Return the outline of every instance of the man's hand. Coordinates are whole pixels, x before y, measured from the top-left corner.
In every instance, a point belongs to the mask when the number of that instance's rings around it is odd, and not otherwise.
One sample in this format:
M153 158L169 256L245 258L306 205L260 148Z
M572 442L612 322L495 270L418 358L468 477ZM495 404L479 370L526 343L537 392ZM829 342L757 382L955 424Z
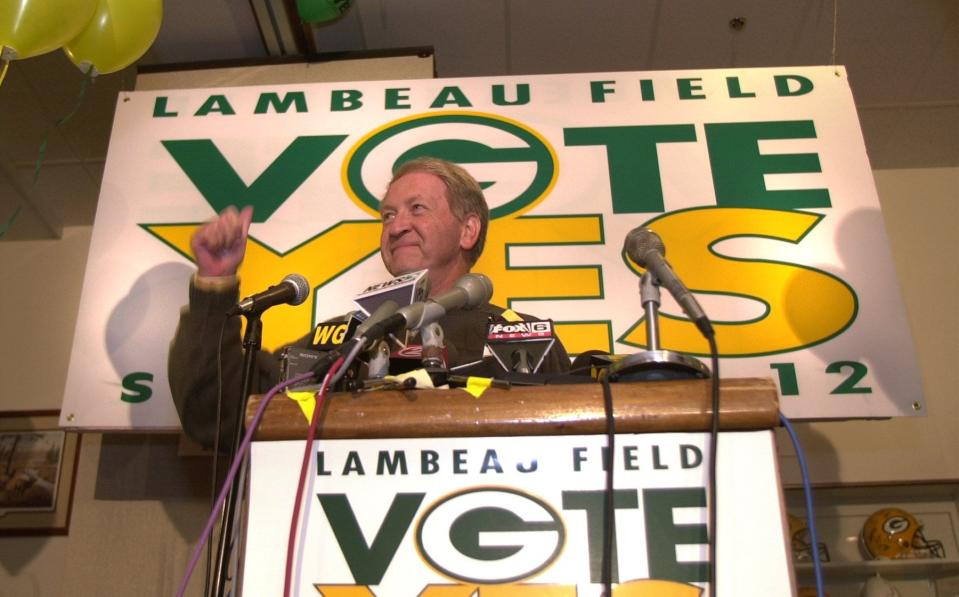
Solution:
M253 206L248 206L238 212L235 207L231 206L223 210L220 215L205 224L195 232L191 240L191 248L195 257L199 276L224 276L235 275L244 257L247 237L253 214Z

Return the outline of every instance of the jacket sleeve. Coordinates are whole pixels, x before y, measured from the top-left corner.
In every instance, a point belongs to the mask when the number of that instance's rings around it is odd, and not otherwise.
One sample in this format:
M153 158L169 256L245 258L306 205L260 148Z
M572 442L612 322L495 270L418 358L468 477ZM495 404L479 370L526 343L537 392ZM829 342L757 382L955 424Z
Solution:
M241 345L239 317L225 318L225 312L238 301L238 284L221 293L198 289L191 280L189 294L189 305L181 310L179 323L169 351L168 372L171 392L184 432L205 447L212 447L216 436L219 400L220 446L224 451L230 448L238 414L245 399L239 395L242 389L243 355ZM252 388L252 393L264 393L279 380L279 359L268 351L262 350L258 353ZM220 373L218 377L218 348L220 353ZM222 393L218 387L218 378L222 380Z

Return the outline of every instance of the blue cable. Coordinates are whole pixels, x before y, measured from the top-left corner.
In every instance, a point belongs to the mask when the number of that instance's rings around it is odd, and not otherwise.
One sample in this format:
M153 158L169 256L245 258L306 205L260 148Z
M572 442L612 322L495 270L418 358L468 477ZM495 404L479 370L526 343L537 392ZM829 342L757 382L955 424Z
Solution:
M806 508L807 524L810 534L811 548L817 593L818 597L825 597L822 568L819 556L818 541L812 498L812 491L810 485L808 470L803 451L798 437L788 419L781 412L779 417L783 427L787 430L796 451L802 478Z

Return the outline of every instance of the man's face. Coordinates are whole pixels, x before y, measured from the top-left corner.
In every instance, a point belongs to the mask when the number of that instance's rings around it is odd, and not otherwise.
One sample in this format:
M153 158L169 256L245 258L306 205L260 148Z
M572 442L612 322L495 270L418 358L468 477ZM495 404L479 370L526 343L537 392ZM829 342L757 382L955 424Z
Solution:
M394 275L429 268L431 278L435 283L453 274L460 275L469 269L463 250L470 248L475 243L469 230L472 226L457 219L450 209L445 186L441 179L430 173L413 171L396 180L390 187L380 206L383 223L381 235L381 255L388 271Z

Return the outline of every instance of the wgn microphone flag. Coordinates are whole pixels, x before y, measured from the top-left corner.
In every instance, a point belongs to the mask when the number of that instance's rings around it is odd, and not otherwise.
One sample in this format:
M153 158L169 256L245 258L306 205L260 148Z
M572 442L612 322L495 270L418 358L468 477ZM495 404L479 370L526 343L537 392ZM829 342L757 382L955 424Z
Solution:
M537 373L556 340L552 320L527 320L525 321L490 323L488 327L487 344L496 360L504 370L521 373Z
M422 270L401 275L389 280L371 285L353 299L360 310L351 314L349 318L343 318L318 324L314 330L311 342L311 349L323 351L339 348L344 342L352 339L359 324L386 302L392 300L397 308L409 305L415 302L424 300L428 294L430 286L427 270Z

